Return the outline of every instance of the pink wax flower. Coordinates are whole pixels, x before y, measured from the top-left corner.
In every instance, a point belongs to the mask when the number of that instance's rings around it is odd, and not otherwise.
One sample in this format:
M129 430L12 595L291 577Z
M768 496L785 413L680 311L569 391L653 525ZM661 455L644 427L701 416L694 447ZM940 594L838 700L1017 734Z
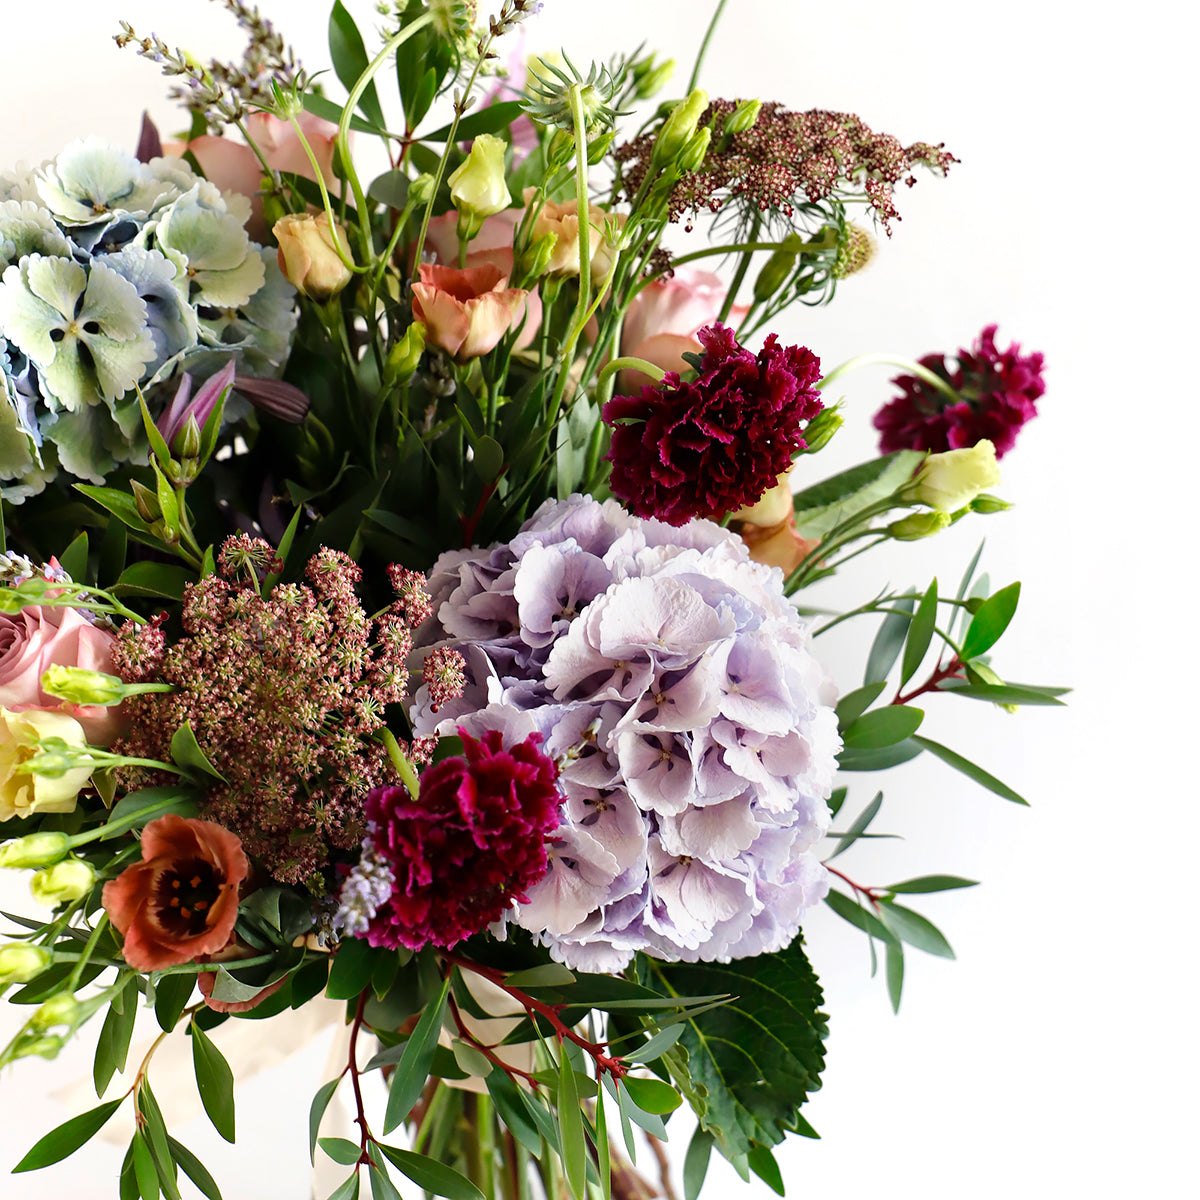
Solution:
M420 948L428 944L449 947L494 923L513 902L525 902L527 890L544 877L549 867L544 837L559 826L561 801L555 763L538 749L542 738L536 733L506 750L500 730L490 730L478 741L460 728L464 755L445 759L423 771L416 801L403 787L379 787L369 794L364 811L372 830L373 853L390 868L393 879L390 897L379 907L368 926L367 939L373 946Z
M819 360L804 346L781 347L771 334L757 356L737 343L731 330L718 323L697 332L705 354L696 381L684 384L676 372L668 372L660 385L644 387L637 396L616 396L604 405L601 418L614 428L608 459L612 464L610 490L638 517L659 519L677 527L696 517L715 518L753 504L788 470L795 454L805 445L801 426L824 407L815 386L820 376Z
M413 284L413 316L426 325L426 340L460 360L479 357L494 348L508 330L517 327L525 321L527 291L507 287L508 277L499 267L488 265L459 269L423 263L419 268L419 282Z
M920 360L921 365L938 375L962 398L953 404L945 394L914 375L901 375L892 380L902 391L876 414L873 425L881 432L880 447L883 454L903 449L939 452L968 448L985 439L993 442L997 459L1013 447L1019 429L1037 414L1036 401L1044 392L1042 353L1022 356L1017 342L1000 352L995 345L996 324L984 328L970 351L962 349L949 366L944 355L930 355Z

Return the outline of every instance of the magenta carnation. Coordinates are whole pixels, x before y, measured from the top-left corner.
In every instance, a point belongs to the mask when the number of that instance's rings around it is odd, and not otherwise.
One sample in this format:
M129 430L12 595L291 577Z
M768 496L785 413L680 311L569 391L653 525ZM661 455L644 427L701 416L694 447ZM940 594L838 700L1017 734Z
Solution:
M993 324L984 329L970 351L960 349L952 369L942 355L928 355L919 362L944 380L961 398L955 404L942 392L912 374L892 379L903 391L876 414L873 425L881 432L880 449L884 453L905 449L937 452L970 447L987 438L994 444L997 459L1011 448L1022 425L1037 415L1036 401L1044 392L1042 353L1021 356L1019 344L1014 343L1004 352L997 351L994 338L997 326Z
M815 386L820 376L820 361L807 347L781 347L772 333L757 356L736 342L733 331L718 323L697 331L704 353L696 381L684 383L676 372L668 372L660 384L643 388L638 396L615 396L604 405L601 418L614 428L607 460L612 464L610 489L634 515L680 526L694 518L717 518L756 502L791 465L795 454L805 446L801 426L824 407Z
M513 902L526 902L526 890L543 878L549 868L544 836L560 824L556 764L539 750L540 733L506 750L500 731L490 730L478 741L460 729L464 755L445 759L423 771L417 801L402 787L378 787L367 797L366 810L375 857L392 871L393 883L390 897L378 907L367 929L367 939L372 946L420 948L428 944L447 948L496 921Z

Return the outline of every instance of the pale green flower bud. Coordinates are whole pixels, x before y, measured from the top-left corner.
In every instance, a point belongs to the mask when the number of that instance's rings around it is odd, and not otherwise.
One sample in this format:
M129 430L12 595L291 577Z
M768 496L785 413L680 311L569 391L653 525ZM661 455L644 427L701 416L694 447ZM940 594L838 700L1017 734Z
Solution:
M550 230L529 244L518 259L518 271L522 279L531 282L543 276L549 267L559 235Z
M431 200L434 194L435 181L434 176L428 173L423 173L410 183L408 191L408 199L416 205L425 205Z
M71 857L37 873L30 881L31 892L35 900L49 907L53 907L80 899L90 892L95 882L95 871L87 861Z
M814 453L824 448L845 422L837 406L835 405L824 409L808 423L804 431L805 449L800 453Z
M158 521L162 514L158 499L157 494L136 480L131 480L130 484L135 502L135 507L142 520L151 523Z
M201 431L194 414L189 413L182 429L176 437L172 448L173 452L181 458L189 458L194 459L199 456L201 448Z
M711 127L705 126L695 132L678 156L677 161L677 169L684 173L697 172L703 164L708 151L712 136Z
M651 166L660 168L674 161L695 134L700 117L708 107L709 99L705 91L698 88L692 91L687 98L677 104L666 119L657 137L652 154Z
M481 134L474 139L468 158L449 176L451 197L459 215L459 235L466 240L474 238L482 226L484 219L508 208L512 200L505 181L505 156L506 144L503 139L489 134Z
M406 381L415 373L426 345L426 326L420 322L414 322L405 332L404 336L389 351L384 372L386 381L390 384Z
M994 447L991 441L983 439L973 447L932 454L926 458L914 480L900 494L907 502L923 504L940 512L953 513L970 505L977 496L1000 482L1000 474L996 463Z
M127 685L118 677L94 670L52 663L43 674L41 684L42 690L58 698L74 704L107 706L119 703L127 693Z
M970 508L972 512L987 515L993 514L1007 510L1013 507L1011 503L1007 502L996 496L984 492L971 501Z
M48 1060L56 1058L65 1043L62 1035L48 1035L24 1044L19 1048L22 1056L36 1054Z
M11 943L0 947L0 984L26 983L34 979L50 966L53 960L50 952L43 947L19 943Z
M913 513L887 526L886 531L893 539L901 541L915 541L937 534L950 525L952 520L950 514L942 511Z
M70 840L67 834L59 832L41 832L27 835L0 846L0 868L4 867L17 869L46 867L58 862L66 856L70 847Z
M595 137L588 143L587 158L589 165L595 165L601 162L615 138L615 132L609 132Z
M43 1030L58 1026L70 1026L74 1024L79 1014L81 1006L71 993L63 992L51 997L41 1004L30 1020L35 1028Z
M760 271L754 285L754 299L761 304L777 293L787 282L795 268L799 250L803 242L802 236L791 232L783 240L782 245L771 254Z
M730 134L735 134L743 132L753 127L757 119L763 103L758 99L739 102L723 126L723 132Z
M668 81L674 73L675 63L673 59L655 64L653 57L640 63L634 68L635 94L638 100L647 100L654 96Z

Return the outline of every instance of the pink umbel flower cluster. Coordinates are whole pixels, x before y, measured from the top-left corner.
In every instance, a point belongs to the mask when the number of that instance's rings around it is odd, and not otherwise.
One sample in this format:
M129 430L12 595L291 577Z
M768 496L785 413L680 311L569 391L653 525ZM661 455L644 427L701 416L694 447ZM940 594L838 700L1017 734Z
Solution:
M602 419L614 427L608 459L612 464L610 489L634 515L679 526L697 517L715 519L756 502L790 468L794 455L805 446L801 427L824 407L815 386L820 376L820 360L806 347L779 345L775 335L769 335L757 355L737 343L733 331L717 322L695 334L705 350L696 381L684 383L677 372L668 372L660 385L644 387L637 396L616 396L603 406Z
M919 363L944 380L961 398L953 404L944 393L913 374L900 375L892 380L902 391L876 414L873 424L881 432L880 449L884 454L904 449L938 452L970 447L985 439L992 441L997 459L1013 447L1018 430L1037 414L1036 402L1045 392L1042 353L1021 354L1017 342L1000 352L995 343L996 324L985 327L969 351L961 348L950 366L944 355L927 355Z
M365 936L372 946L421 948L429 944L448 948L497 921L514 902L525 903L527 890L547 875L548 863L545 836L559 826L561 797L557 787L557 766L539 748L542 735L535 733L507 749L501 731L489 730L478 741L460 728L464 754L442 760L423 771L417 800L403 787L383 787L371 792L366 805L371 858L378 868L391 870L391 896L375 907Z
M406 592L373 623L354 593L362 571L346 554L323 548L306 564L307 583L280 583L261 596L261 578L281 566L269 544L241 534L226 541L218 559L218 573L186 588L182 608L183 636L170 641L159 621L124 628L114 653L115 671L128 681L161 679L176 689L129 700L130 727L115 749L129 755L169 760L172 734L188 721L202 750L224 780L207 789L203 814L239 835L245 848L277 880L325 889L319 877L334 851L356 849L364 835L363 807L369 793L392 775L386 749L374 738L384 727L384 706L403 700L408 682L406 662L412 643L410 612L424 610L413 578L397 575ZM147 771L127 771L126 786L136 786ZM428 756L429 742L412 749L416 761Z
M896 183L916 184L912 171L917 164L944 175L956 159L940 145L916 142L906 147L892 135L875 133L855 114L815 110L793 113L777 103L764 103L752 127L731 135L723 132L724 124L737 108L736 102L717 99L710 104L699 124L713 128L712 146L698 171L685 173L670 193L668 208L671 221L705 210L717 213L733 198L742 197L760 211L774 211L790 218L796 205L819 202L835 192L861 190L886 230L890 220L900 218L893 196ZM650 167L655 137L645 133L617 149L616 157L623 166L620 187L627 199L637 195Z

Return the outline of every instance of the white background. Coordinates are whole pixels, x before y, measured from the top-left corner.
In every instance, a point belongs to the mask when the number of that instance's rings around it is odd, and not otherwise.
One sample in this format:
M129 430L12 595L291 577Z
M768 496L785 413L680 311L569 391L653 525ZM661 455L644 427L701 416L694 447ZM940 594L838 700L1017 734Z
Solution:
M732 0L703 72L710 93L858 112L870 125L909 140L943 141L962 160L945 181L926 176L897 197L903 218L869 270L845 283L831 309L793 313L777 332L812 346L828 368L857 353L953 351L986 325L1047 354L1047 396L1002 469L1011 513L966 523L904 555L861 559L829 595L846 604L888 583L954 585L983 532L993 581L1023 580L1022 605L995 665L1011 679L1074 685L1069 709L1005 713L946 699L929 704L927 733L976 757L1032 801L1022 810L976 788L938 763L918 761L884 781L888 799L878 826L906 837L856 848L838 863L868 884L939 870L984 880L982 887L918 903L958 948L956 964L912 954L901 1015L892 1017L881 979L869 980L864 940L823 910L805 930L832 1016L825 1085L806 1111L822 1141L791 1141L781 1154L790 1195L949 1197L1185 1195L1196 1185L1184 1154L1195 1133L1194 921L1189 910L1198 795L1193 773L1195 640L1192 504L1195 422L1195 145L1183 54L1196 35L1154 2L1126 11L1040 0L981 7L942 0L813 5L784 0ZM153 66L111 45L118 17L203 56L239 54L238 30L220 5L136 0L4 3L0 162L39 161L90 132L133 147L143 106L169 131L182 125ZM199 1120L177 1132L214 1167L228 1200L302 1200L307 1190L303 1117L326 1053L316 1045L280 1072L238 1090L243 1144L225 1151ZM681 93L707 16L694 0L552 0L528 29L531 49L564 48L579 65L644 40L684 63L666 96ZM56 1063L23 1062L2 1082L0 1170L69 1113L45 1093L89 1071L93 1033ZM1 1198L113 1197L120 1152L99 1144L55 1169L0 1180ZM823 475L872 454L871 414L890 393L887 368L868 368L846 381L848 425L817 465ZM313 70L324 65L325 2L263 0ZM845 689L859 681L867 628L822 650ZM878 776L854 778L850 807L866 804ZM370 29L372 8L359 0L349 8ZM8 907L24 885L0 881Z

